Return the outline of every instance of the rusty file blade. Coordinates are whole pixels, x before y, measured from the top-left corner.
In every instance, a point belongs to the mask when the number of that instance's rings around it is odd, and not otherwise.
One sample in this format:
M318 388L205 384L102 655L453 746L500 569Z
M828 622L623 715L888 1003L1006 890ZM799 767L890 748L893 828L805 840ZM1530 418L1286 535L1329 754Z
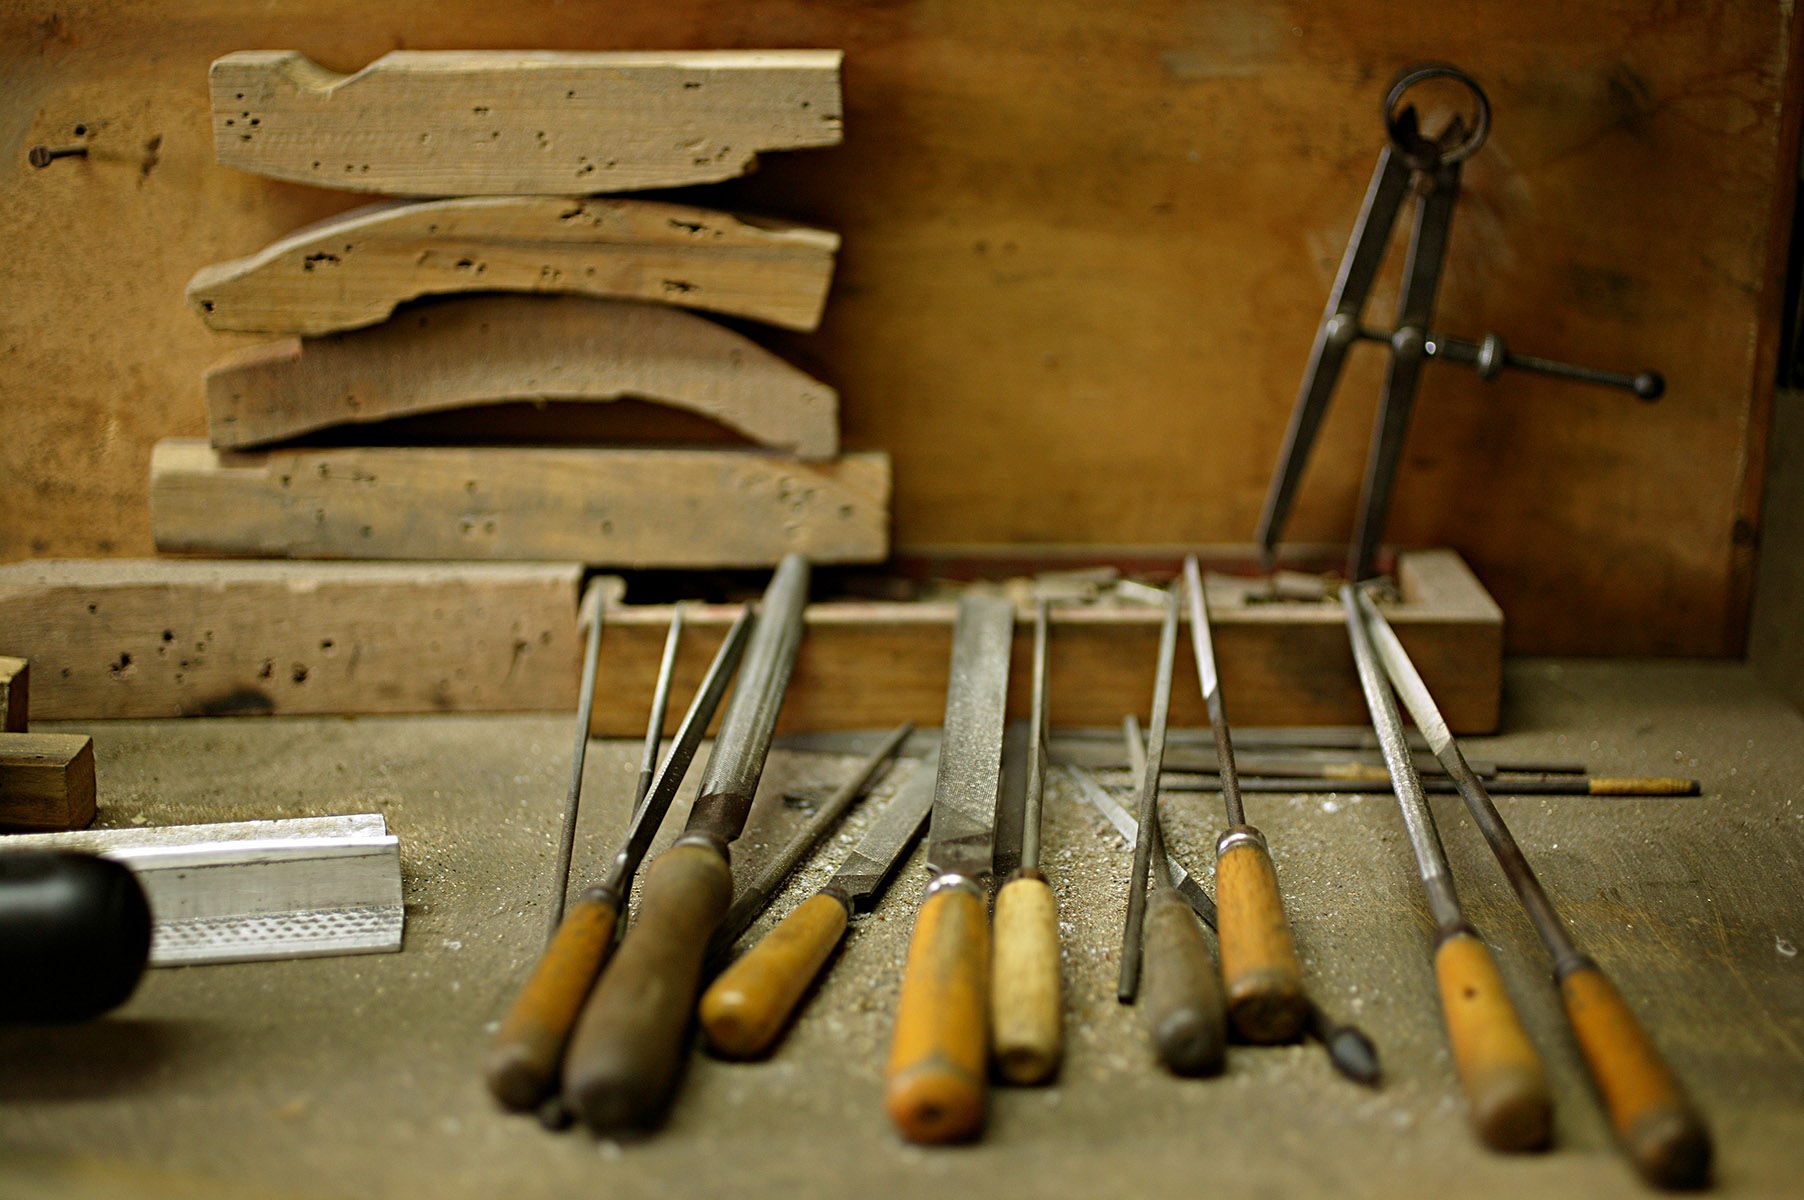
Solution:
M978 881L992 872L995 818L1001 783L1002 754L1014 612L1012 602L1002 598L968 593L960 600L954 636L946 712L928 843L928 867L937 875L956 875Z
M930 754L872 819L868 831L821 891L840 893L855 910L866 908L920 836L933 805L938 762L937 751Z

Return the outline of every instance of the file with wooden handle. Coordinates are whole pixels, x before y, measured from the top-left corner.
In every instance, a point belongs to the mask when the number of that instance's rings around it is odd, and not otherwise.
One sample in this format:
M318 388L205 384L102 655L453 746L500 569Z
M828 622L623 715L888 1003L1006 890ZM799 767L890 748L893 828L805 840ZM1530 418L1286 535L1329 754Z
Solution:
M1600 967L1580 951L1479 778L1471 768L1433 698L1380 608L1362 591L1353 596L1379 662L1430 747L1456 785L1469 811L1548 951L1571 1027L1621 1143L1644 1178L1657 1186L1679 1188L1701 1187L1709 1181L1713 1151L1708 1128L1644 1029Z
M621 913L638 868L683 779L744 651L752 613L749 604L727 633L685 715L658 778L637 807L627 833L603 883L587 890L565 915L546 950L492 1038L484 1062L484 1076L492 1094L506 1108L523 1111L534 1107L557 1087L561 1059L582 1008L613 947Z
M765 592L736 687L728 703L682 837L649 868L638 917L580 1018L564 1063L564 1097L569 1106L598 1134L656 1126L667 1110L686 1049L685 1033L693 1016L702 967L715 933L728 911L733 889L727 849L745 827L802 635L810 571L807 559L791 554L778 566Z
M992 869L1014 611L1008 599L968 591L961 599L954 634L945 720L928 841L927 865L933 875L912 932L886 1073L885 1105L892 1122L909 1141L936 1143L968 1139L980 1130L986 1113L990 939L985 887Z
M712 983L701 1000L700 1021L713 1051L737 1060L759 1057L771 1049L845 933L850 916L874 903L896 868L921 835L933 801L937 751L921 764L874 818L867 833L830 880Z

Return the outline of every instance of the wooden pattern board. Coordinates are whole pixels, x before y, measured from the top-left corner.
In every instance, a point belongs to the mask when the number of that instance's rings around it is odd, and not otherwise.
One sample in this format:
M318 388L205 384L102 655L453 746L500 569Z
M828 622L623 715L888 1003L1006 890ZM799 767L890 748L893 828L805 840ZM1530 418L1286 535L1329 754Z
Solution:
M438 53L396 50L348 75L336 74L294 51L242 51L224 56L211 66L210 81L216 155L224 165L319 186L408 195L591 193L681 186L730 178L753 168L759 151L831 146L841 139L839 51L636 53L463 51Z
M565 296L477 295L424 304L376 327L318 338L285 338L236 353L209 369L206 379L210 443L221 449L259 446L334 427L510 400L572 400L603 403L636 396L701 415L759 444L813 459L833 457L838 448L837 395L817 381L732 330L686 311L666 306Z
M150 481L156 543L166 552L222 556L428 560L559 561L642 568L769 567L792 551L824 563L879 562L888 554L889 461L883 453L866 451L819 463L742 449L439 447L304 448L222 453L197 440L172 439L157 446Z
M844 443L893 454L896 546L1237 543L1250 537L1310 342L1380 143L1378 104L1394 71L1424 57L1460 63L1488 89L1497 115L1489 143L1467 166L1436 323L1454 335L1496 330L1520 351L1666 373L1670 392L1659 404L1521 375L1483 385L1448 366L1428 367L1399 480L1391 532L1397 542L1456 547L1509 614L1512 649L1551 653L1738 653L1759 523L1774 326L1796 144L1793 9L1749 0L1714 5L1479 3L1454 11L1418 0L1106 5L1049 0L1025 20L1018 5L728 4L713 0L618 6L605 23L575 22L548 0L505 5L407 0L377 12L344 0L302 0L279 11L198 0L173 21L165 5L26 2L0 15L8 144L0 185L10 235L0 286L15 297L0 345L9 401L0 414L0 557L143 555L152 547L143 480L155 440L204 432L199 377L229 344L180 307L181 288L199 266L247 254L358 201L350 195L265 180L215 165L205 85L208 63L234 49L292 46L332 70L352 71L394 48L844 48L845 142L834 149L766 156L759 172L694 199L710 206L781 214L839 231L846 240L822 329L767 343L841 392ZM1342 540L1350 527L1381 357L1369 346L1356 354L1292 521L1299 542ZM24 149L79 140L91 156L31 170Z
M812 331L820 323L839 238L829 231L767 218L748 219L691 206L635 198L465 197L371 205L286 235L248 256L202 266L187 284L186 299L209 329L316 335L381 323L403 302L424 295L485 291L568 293L672 303Z
M566 564L396 564L87 560L34 562L0 567L0 630L34 656L34 715L43 720L255 714L500 711L566 708L574 704L578 672L577 587L581 568Z

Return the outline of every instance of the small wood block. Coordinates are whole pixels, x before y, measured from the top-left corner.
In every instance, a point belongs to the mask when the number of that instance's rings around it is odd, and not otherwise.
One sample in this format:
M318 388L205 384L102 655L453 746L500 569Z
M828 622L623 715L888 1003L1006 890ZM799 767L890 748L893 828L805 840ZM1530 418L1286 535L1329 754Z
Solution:
M821 563L881 561L886 555L890 474L887 454L866 451L815 465L757 452L726 450L447 448L310 449L224 454L197 440L171 439L157 443L152 460L151 501L153 535L160 550L206 554L379 559L556 560L659 568L770 567L791 551Z
M398 842L379 813L346 816L254 821L208 825L89 830L85 832L8 838L8 847L84 851L117 860L131 869L144 889L152 914L151 967L397 951L401 949L404 915Z
M785 731L885 728L906 720L934 728L943 720L955 605L942 602L830 602L812 605L778 727ZM1228 715L1237 726L1365 724L1368 720L1339 608L1336 604L1240 603L1237 582L1211 573L1206 580ZM1500 703L1503 620L1501 612L1456 553L1445 549L1400 553L1397 574L1403 600L1385 611L1456 733L1479 734L1496 730ZM1147 698L1146 665L1156 658L1161 612L1148 605L1052 607L1049 690L1056 699L1052 716L1059 726L1116 726L1124 712L1143 711ZM671 611L667 605L610 608L600 670L618 684L597 695L592 727L598 736L641 736ZM677 665L677 695L692 691L738 609L729 606L685 605L685 653ZM1172 727L1209 726L1191 658L1180 654L1171 701ZM1031 678L1030 613L1019 618L1011 678L1011 711L1027 711Z
M23 658L0 655L0 732L24 732L28 729L29 711L29 662Z
M433 302L372 329L314 339L289 339L250 348L210 368L206 380L211 443L224 449L262 445L334 426L511 400L611 401L631 396L681 408L724 424L760 444L808 458L830 458L838 452L837 393L736 332L688 312L657 305L572 297L483 295Z
M96 811L96 777L92 738L80 734L0 733L0 828L52 831L82 829L92 822Z
M393 564L110 560L38 561L0 566L0 626L35 650L37 716L41 719L147 718L192 715L565 710L576 704L579 649L575 618L580 567L568 564Z
M665 302L807 331L819 325L840 239L833 232L773 219L741 217L703 208L637 199L528 196L457 198L367 206L299 231L250 256L202 267L187 285L187 303L215 330L318 335L381 323L403 302L424 295L478 291L564 293Z
M669 52L394 51L347 77L327 70L295 51L243 51L216 60L209 71L215 145L220 164L315 186L404 195L509 195L613 192L714 182L744 174L761 152L837 145L843 138L838 50Z

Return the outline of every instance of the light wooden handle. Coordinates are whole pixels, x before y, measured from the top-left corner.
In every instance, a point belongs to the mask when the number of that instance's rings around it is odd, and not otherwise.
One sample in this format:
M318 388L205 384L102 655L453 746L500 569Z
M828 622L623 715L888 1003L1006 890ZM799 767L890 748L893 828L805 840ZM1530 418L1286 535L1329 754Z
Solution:
M990 1015L993 1056L1002 1077L1015 1084L1038 1084L1050 1079L1057 1070L1062 1054L1062 1006L1057 901L1051 888L1043 879L1023 876L1003 886L995 901Z
M611 949L618 913L618 899L598 888L584 894L565 915L555 935L491 1040L484 1062L484 1076L490 1091L504 1107L514 1111L534 1110L555 1087L564 1050L580 1012Z
M1702 1187L1709 1180L1712 1151L1710 1135L1672 1072L1607 977L1592 964L1569 972L1559 983L1568 1017L1609 1113L1616 1134L1645 1178L1657 1186L1676 1188Z
M703 995L699 1010L701 1023L712 1050L726 1058L749 1059L763 1056L779 1036L799 1001L843 936L849 920L846 906L832 895L818 894L801 904L749 951L716 979Z
M965 1139L977 1134L985 1117L989 935L984 899L975 886L960 884L932 890L923 903L911 937L886 1074L886 1110L899 1131L912 1142L939 1143Z
M1145 919L1143 972L1145 979L1139 1000L1158 1059L1172 1072L1182 1075L1209 1075L1221 1072L1225 1060L1226 1016L1221 985L1197 917L1186 900L1175 890L1161 889L1151 897Z
M701 966L711 935L725 913L732 891L731 873L722 855L706 845L679 844L655 859L647 873L637 917L580 1017L564 1066L566 1103L596 1132L651 1128L660 1120L668 1104L683 1057L684 1035L693 1011Z
M1300 1035L1308 1020L1309 1002L1302 985L1301 972L1269 852L1258 833L1240 825L1227 831L1216 867L1217 924L1223 981L1229 1016L1236 1030L1251 1043L1267 1044L1288 1041Z
M1472 1119L1482 1139L1494 1149L1514 1152L1544 1147L1550 1131L1551 1099L1543 1068L1521 1024L1488 948L1473 934L1463 931L1444 940L1435 952L1434 963L1446 1027L1461 1085L1467 1096Z
M1607 796L1611 795L1630 796L1695 795L1699 792L1698 780L1667 777L1593 777L1588 782L1588 791L1590 795Z

